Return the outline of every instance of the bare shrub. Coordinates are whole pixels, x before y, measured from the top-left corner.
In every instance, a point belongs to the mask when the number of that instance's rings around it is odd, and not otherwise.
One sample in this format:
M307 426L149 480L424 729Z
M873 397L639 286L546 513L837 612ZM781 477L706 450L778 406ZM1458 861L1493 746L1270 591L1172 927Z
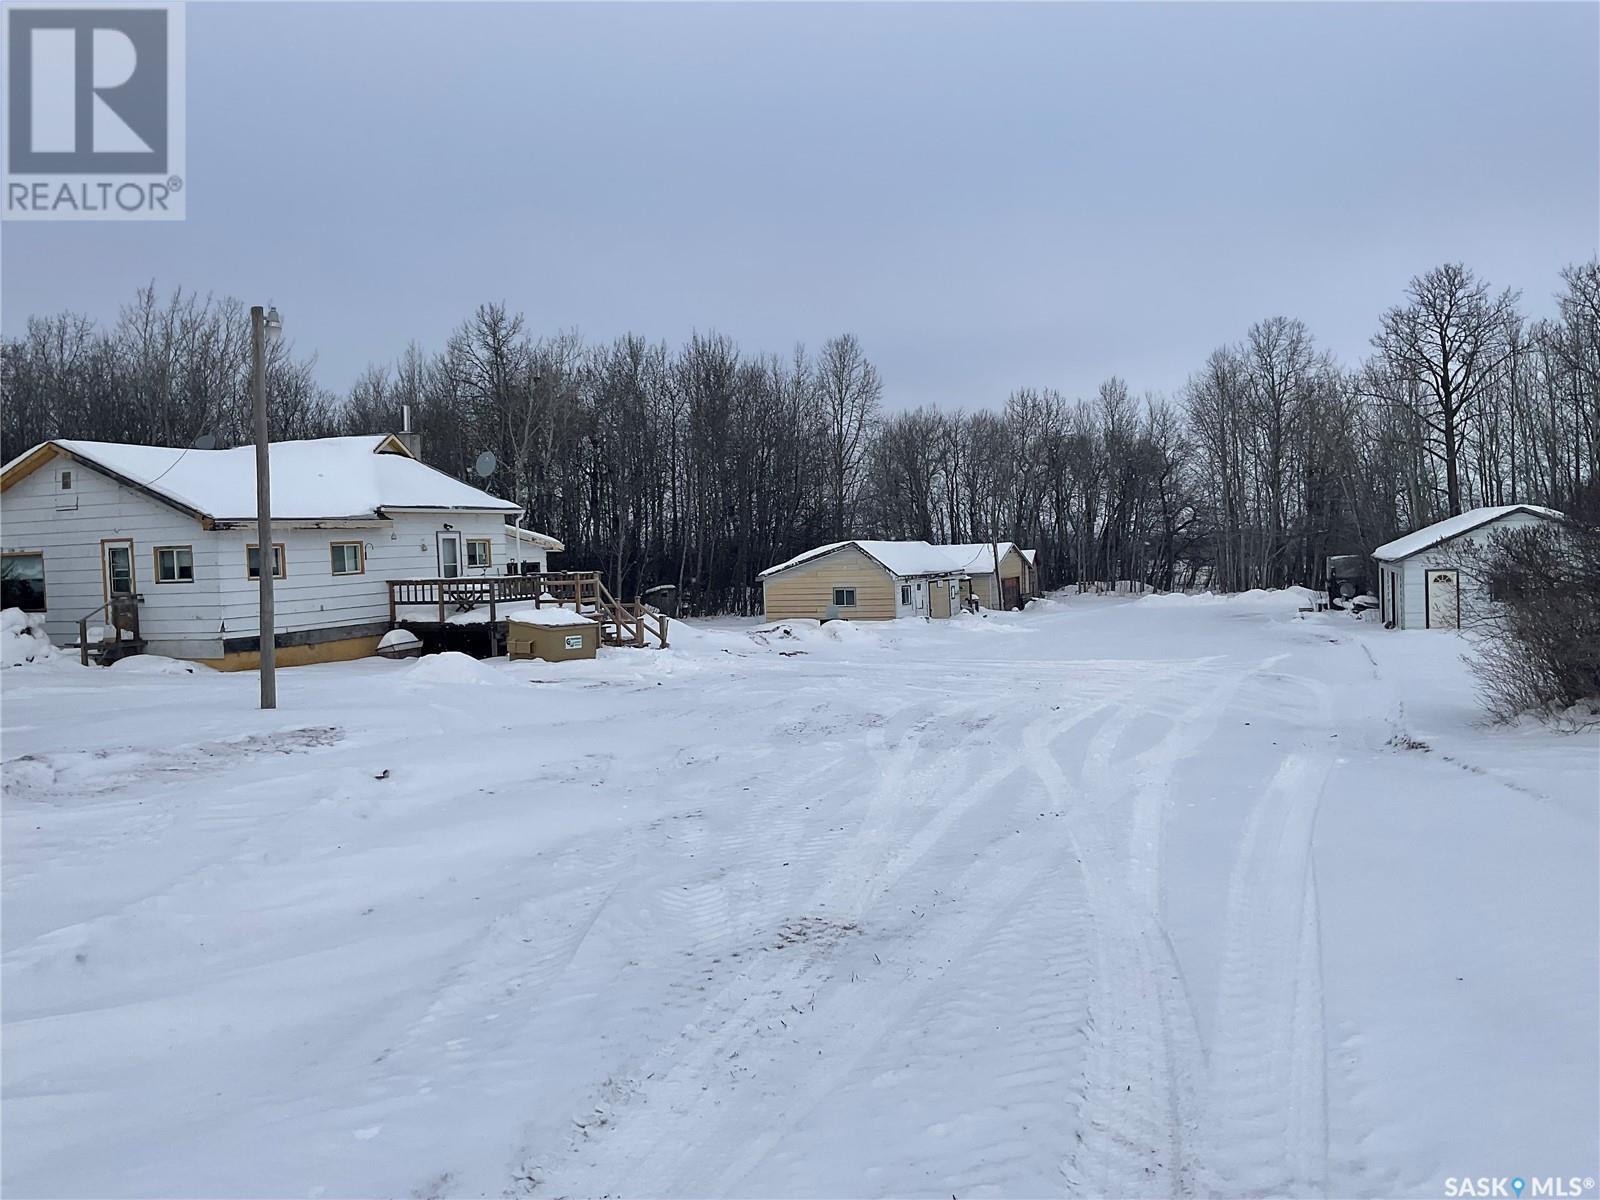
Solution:
M1543 525L1495 533L1480 553L1479 571L1488 582L1492 598L1498 601L1478 624L1473 669L1486 705L1496 720L1510 720L1531 710L1550 715L1587 702L1600 712L1600 527L1591 508L1563 526Z

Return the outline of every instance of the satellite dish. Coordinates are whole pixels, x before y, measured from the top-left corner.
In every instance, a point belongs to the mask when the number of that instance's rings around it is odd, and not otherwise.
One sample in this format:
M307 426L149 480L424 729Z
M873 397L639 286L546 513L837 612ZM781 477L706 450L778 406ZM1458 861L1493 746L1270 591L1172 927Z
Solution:
M200 450L211 450L216 448L216 437L211 434L202 434L193 442L193 447Z
M487 478L493 474L497 467L497 459L492 451L484 451L478 455L474 465L474 473L480 478Z

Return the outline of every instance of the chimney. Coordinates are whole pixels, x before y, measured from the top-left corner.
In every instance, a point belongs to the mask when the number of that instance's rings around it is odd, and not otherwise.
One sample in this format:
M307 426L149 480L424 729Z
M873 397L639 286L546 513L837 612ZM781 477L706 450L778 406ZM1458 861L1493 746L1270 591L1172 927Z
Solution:
M411 408L408 403L402 406L402 430L394 435L413 457L420 461L422 457L422 434L413 431L411 427Z

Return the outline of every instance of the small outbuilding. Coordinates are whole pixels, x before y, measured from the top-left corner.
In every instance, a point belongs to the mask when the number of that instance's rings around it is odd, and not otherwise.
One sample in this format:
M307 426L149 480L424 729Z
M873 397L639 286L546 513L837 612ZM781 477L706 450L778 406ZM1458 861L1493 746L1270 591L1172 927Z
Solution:
M992 609L1019 609L1029 599L1039 595L1035 567L1036 551L1024 549L1012 542L1003 541L995 543L957 544L942 546L961 567L970 580L969 593L980 606Z
M507 614L507 652L510 659L536 658L551 661L595 658L599 647L601 628L597 622L572 610L558 607L521 608Z
M904 617L948 618L960 608L964 570L948 549L920 541L857 540L823 545L761 572L764 612L768 620L791 618L870 620L888 620Z
M1476 508L1433 524L1378 547L1372 554L1378 565L1379 605L1384 627L1402 629L1458 629L1495 602L1490 582L1474 569L1472 549L1486 546L1491 536L1499 531L1565 520L1557 510L1527 504Z

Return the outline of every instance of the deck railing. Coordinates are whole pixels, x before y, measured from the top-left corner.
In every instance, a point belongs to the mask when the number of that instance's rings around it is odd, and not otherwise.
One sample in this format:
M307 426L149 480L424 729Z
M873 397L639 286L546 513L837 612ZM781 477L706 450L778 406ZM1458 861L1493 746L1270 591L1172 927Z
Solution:
M638 599L630 604L617 601L604 586L597 572L556 572L531 575L401 579L387 581L390 624L451 624L451 617L483 609L492 645L498 641L498 625L508 607L570 607L601 624L602 640L611 645L645 646L649 637L666 647L668 618L647 608ZM429 608L427 616L407 615L403 609Z

